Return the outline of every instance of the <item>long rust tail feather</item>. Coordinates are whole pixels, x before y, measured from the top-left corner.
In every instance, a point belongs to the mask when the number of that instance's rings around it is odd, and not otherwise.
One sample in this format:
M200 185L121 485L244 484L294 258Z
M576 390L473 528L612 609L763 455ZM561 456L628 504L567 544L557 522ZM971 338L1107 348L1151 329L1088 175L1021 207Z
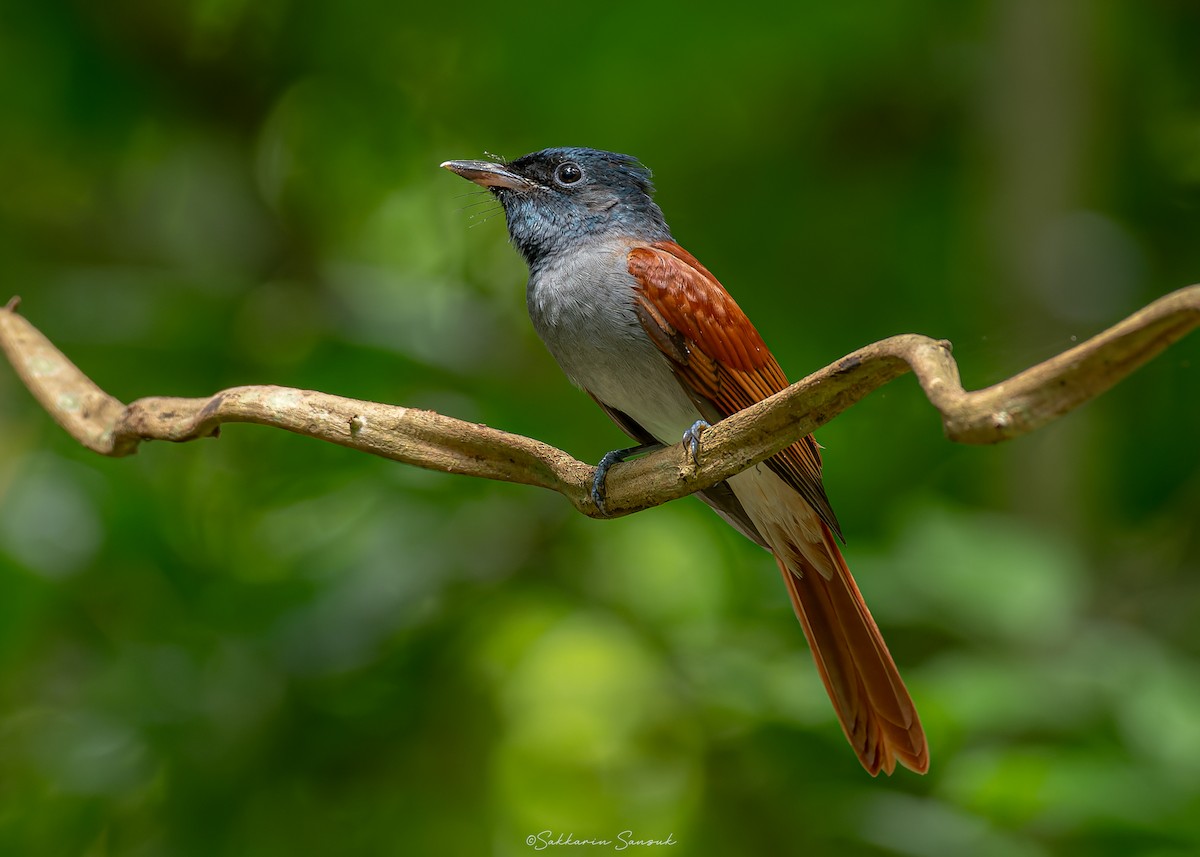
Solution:
M891 775L897 762L918 773L926 773L929 763L927 742L915 708L884 641L828 528L822 524L825 538L823 546L801 542L809 550L825 548L834 573L827 578L793 541L775 555L796 614L807 638L817 666L845 734L866 770L874 776L882 770Z

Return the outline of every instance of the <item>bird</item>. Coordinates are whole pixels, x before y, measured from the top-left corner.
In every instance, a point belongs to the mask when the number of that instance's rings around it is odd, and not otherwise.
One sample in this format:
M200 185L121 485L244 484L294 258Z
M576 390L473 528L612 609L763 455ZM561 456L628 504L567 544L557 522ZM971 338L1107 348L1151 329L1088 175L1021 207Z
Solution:
M448 160L440 166L490 191L503 209L510 239L528 265L527 308L536 331L564 373L639 445L611 452L601 460L591 494L601 509L607 468L640 451L685 440L694 459L701 451L704 428L787 387L787 378L758 331L713 274L674 239L655 197L650 171L632 156L582 147L547 148L512 160ZM839 548L841 529L823 486L820 447L810 434L767 460L697 494L739 532L773 555L842 729L864 768L872 775L893 772L897 763L920 774L929 770L928 745L915 706Z

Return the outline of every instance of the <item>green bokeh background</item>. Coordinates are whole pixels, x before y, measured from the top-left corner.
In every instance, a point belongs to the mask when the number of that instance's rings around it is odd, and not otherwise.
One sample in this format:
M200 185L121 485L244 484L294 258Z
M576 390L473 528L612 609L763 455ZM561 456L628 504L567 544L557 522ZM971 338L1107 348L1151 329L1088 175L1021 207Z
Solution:
M613 845L548 846L546 853L610 853L622 831L678 843L626 851L675 855L1192 855L1200 846L1200 341L1193 336L1102 398L1037 434L993 449L951 446L911 378L885 388L822 430L828 490L850 539L845 552L919 704L932 746L932 772L870 780L843 741L771 561L692 499L613 522L588 521L547 492L414 470L272 430L231 426L218 442L145 446L134 459L105 460L77 448L0 368L0 855L526 855L530 834L613 840ZM557 371L524 318L524 271L494 210L438 162L580 144L634 153L652 168L674 234L729 286L794 378L888 334L912 331L952 339L968 388L986 385L1066 348L1200 273L1200 8L1186 2L951 2L573 6L266 0L7 2L0 25L0 270L26 315L115 396L201 395L242 383L278 383L422 407L537 437L593 461L623 438Z

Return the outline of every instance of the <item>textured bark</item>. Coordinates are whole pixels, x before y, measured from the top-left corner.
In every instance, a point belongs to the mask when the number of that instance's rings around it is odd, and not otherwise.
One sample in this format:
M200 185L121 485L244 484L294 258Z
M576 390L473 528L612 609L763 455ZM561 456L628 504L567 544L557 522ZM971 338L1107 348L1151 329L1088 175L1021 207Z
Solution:
M1104 392L1200 324L1200 284L1168 294L1084 343L983 390L964 391L949 343L913 334L896 336L865 346L769 398L726 419L705 432L700 464L695 466L680 444L614 467L608 479L606 505L611 516L633 513L706 488L767 458L834 418L877 388L912 370L929 400L941 414L946 436L954 442L992 444L1030 433ZM601 517L589 494L594 468L542 442L427 411L278 386L249 386L227 389L207 398L148 397L126 405L104 392L19 313L15 297L0 313L0 344L18 375L46 411L81 444L104 456L130 455L146 440L188 441L217 435L222 424L240 422L271 426L423 468L549 488L563 494L582 514Z

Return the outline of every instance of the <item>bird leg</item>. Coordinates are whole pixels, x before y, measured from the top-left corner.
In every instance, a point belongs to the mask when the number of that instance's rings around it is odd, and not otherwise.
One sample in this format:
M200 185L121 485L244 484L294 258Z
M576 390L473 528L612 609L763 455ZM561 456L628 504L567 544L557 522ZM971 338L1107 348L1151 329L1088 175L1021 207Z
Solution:
M605 502L607 472L615 464L624 461L631 457L663 448L664 444L657 442L652 442L622 449L613 450L604 455L597 465L592 484L591 493L591 498L603 516L607 517L608 513Z
M605 503L607 473L612 466L634 456L662 449L666 445L659 442L653 442L611 451L604 455L597 465L591 488L591 498L602 515L607 517L608 513ZM709 423L703 420L698 420L684 432L682 441L686 443L689 454L694 464L699 466L699 455L700 439L703 431L710 427Z
M699 455L700 439L703 431L711 427L709 423L702 419L697 421L683 433L682 441L686 443L692 461L695 466L699 466Z

